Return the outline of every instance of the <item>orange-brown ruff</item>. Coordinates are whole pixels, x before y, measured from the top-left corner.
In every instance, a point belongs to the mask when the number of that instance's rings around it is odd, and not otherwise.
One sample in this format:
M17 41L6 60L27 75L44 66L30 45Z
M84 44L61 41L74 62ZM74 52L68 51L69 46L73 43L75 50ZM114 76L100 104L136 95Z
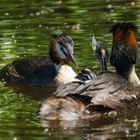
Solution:
M123 76L127 79L128 79L128 77L131 73L134 68L133 68L135 63L136 64L139 59L138 46L134 32L137 28L131 23L127 23L123 22L125 23L118 23L113 26L110 31L112 32L113 36L113 44L111 53L110 58L110 62L112 66L115 66L116 70L117 73Z
M113 33L113 44L111 53L110 58L110 62L112 66L116 66L115 67L117 74L121 75L125 78L129 80L130 82L136 86L136 85L140 85L140 81L135 72L135 65L139 60L140 57L138 51L138 47L136 39L134 32L136 31L137 27L132 24L133 23L129 23L123 22L125 23L118 23L113 26L110 31Z
M134 30L135 32L137 28L132 24L128 23L122 23L125 25L123 25L119 23L115 25L115 27L114 25L110 31L113 32L113 43L114 45L119 43L120 41L125 40L127 43L128 41L128 47L133 47L131 48L135 47L133 48L138 48L137 42L136 39L134 32ZM119 26L119 30L118 28ZM123 27L124 26L126 27Z
M118 74L110 72L99 75L95 79L88 83L72 82L62 86L55 92L53 96L48 98L42 102L42 106L40 109L40 115L41 119L53 119L68 120L92 117L97 118L95 117L110 115L114 116L120 112L125 113L126 111L130 111L130 109L134 109L139 104L140 92L139 80L135 72L134 65L136 62L138 53L137 49L137 45L135 43L135 37L133 33L134 26L130 23L118 23L113 26L111 30L113 33L113 42L111 58L111 62L116 68ZM126 69L121 65L123 62L126 68ZM124 73L120 70L125 70L125 72ZM134 77L129 75L135 75ZM129 68L129 73L127 70ZM129 80L129 76L131 77ZM131 66L131 71L130 69Z

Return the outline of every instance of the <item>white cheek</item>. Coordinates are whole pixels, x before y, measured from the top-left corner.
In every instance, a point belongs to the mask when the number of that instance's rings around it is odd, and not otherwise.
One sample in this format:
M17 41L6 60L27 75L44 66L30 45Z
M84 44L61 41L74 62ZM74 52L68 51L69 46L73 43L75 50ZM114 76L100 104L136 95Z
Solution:
M64 54L61 49L61 45L58 43L56 43L55 47L57 55L61 57L66 58Z

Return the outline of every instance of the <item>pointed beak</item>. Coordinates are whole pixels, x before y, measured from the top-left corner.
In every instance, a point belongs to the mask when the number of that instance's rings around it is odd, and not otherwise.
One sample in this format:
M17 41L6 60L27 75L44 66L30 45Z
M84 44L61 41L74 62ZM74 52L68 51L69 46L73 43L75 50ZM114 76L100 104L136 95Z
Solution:
M70 46L68 43L66 49L67 50L66 53L64 52L67 59L73 63L73 64L77 66L76 60L75 59L73 55L73 46Z
M94 33L91 39L90 44L92 48L93 51L97 50L96 49L97 42L95 38Z
M76 60L75 59L72 53L73 52L68 51L67 56L66 56L68 59L69 60L75 65L77 66Z

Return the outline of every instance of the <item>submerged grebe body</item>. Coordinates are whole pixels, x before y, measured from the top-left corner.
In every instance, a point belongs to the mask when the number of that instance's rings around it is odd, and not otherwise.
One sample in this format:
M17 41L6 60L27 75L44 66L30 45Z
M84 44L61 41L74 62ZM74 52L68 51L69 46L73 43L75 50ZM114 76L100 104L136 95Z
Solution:
M73 47L74 43L72 39L67 33L63 32L63 33L56 35L52 35L52 36L49 48L49 53L51 60L47 59L47 57L43 56L37 56L22 58L15 60L13 63L6 66L2 69L0 71L0 78L8 84L10 85L19 84L23 84L27 85L29 84L34 86L45 87L57 87L62 84L64 84L75 79L76 74L70 66L68 65L70 60L73 64L77 64L76 63L73 56Z
M136 62L138 50L137 52L137 46L133 46L135 42L133 42L135 38L134 33L134 29L135 29L133 25L129 23L120 23L112 26L113 38L113 45L111 55L111 63L115 66L117 73L107 72L109 73L104 73L96 77L95 79L88 83L73 82L62 86L55 92L54 96L50 97L43 101L40 110L40 117L43 119L51 119L70 120L89 117L98 117L104 115L115 115L120 112L125 112L123 111L129 110L135 106L139 104L140 88L139 83L136 78L137 76L133 68L133 72L136 76L131 79L127 78L133 73L125 71L125 76L121 73L123 73L121 65L122 62L125 63L129 70L131 66L134 66ZM135 58L134 62L126 59L132 59L133 57ZM116 42L114 42L114 38L118 38ZM114 49L115 45L120 49ZM126 50L130 50L128 52L121 53ZM73 89L71 90L70 88L73 83ZM121 43L123 40L123 46ZM101 58L101 63L103 60ZM130 44L133 44L132 47ZM107 64L107 60L105 63ZM116 32L118 33L113 33Z

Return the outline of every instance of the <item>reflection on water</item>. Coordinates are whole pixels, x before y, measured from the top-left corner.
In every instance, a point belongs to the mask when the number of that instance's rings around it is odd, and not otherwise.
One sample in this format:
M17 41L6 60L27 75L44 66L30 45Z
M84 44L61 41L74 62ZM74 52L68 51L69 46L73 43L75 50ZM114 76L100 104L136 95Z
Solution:
M49 87L51 88L46 87L48 88L42 87L37 87L30 85L18 85L12 86L14 85L10 86L14 91L14 92L19 93L20 92L25 94L29 96L33 99L37 100L41 100L45 98L50 96L52 92L53 93L55 91L54 88Z
M140 22L139 18L140 12L140 2L133 0L93 0L95 1L89 0L84 1L76 0L52 0L42 0L38 1L30 0L27 1L23 0L1 0L0 9L0 26L1 30L0 37L0 68L11 62L18 57L34 55L48 55L48 45L50 34L57 30L65 30L71 34L75 43L75 57L78 64L78 68L73 67L77 71L83 67L90 68L96 72L98 69L98 63L91 51L89 45L89 39L92 33L94 32L98 40L102 41L105 46L110 50L112 40L111 35L108 31L114 22L121 21L130 21L139 26ZM15 91L18 91L18 87L14 88L14 92L11 88L4 87L2 83L0 85L0 139L11 139L15 140L22 139L39 139L43 140L56 139L70 139L74 140L91 139L139 139L140 135L139 131L140 127L139 116L139 111L130 112L133 115L127 115L116 118L100 118L97 120L82 120L69 122L61 121L57 121L53 122L49 121L41 120L37 117L38 106L39 102L37 101L43 98L45 94L45 89L34 88L30 87L22 87L23 91L29 95L23 94L16 94ZM137 72L139 72L140 67L137 65ZM109 64L109 69L113 69L112 68ZM137 34L137 39L140 39Z
M80 137L81 139L84 138L89 140L96 139L118 139L131 138L135 138L140 136L135 134L138 132L136 125L136 120L132 120L130 121L126 119L126 121L123 117L123 120L119 118L99 118L95 120L89 119L91 120L87 120L69 121L41 121L42 126L45 128L43 132L47 135L54 135L54 134L58 136L68 136L66 135L74 136L76 135Z

